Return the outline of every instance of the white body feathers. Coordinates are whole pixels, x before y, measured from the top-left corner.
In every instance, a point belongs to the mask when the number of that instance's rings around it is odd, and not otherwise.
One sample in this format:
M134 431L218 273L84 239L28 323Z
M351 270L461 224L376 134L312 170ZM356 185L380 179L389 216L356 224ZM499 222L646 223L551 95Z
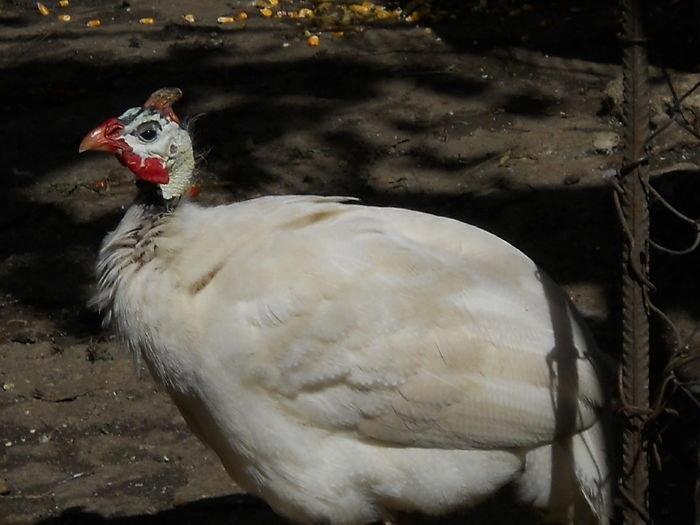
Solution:
M436 514L479 502L513 481L523 500L548 509L561 521L606 523L610 512L610 487L600 409L605 403L594 361L596 346L566 297L526 256L496 236L457 221L405 210L342 204L339 199L314 197L269 197L221 207L205 208L184 204L167 213L153 213L146 205L134 205L104 243L98 261L99 289L95 302L131 349L144 358L154 376L167 388L192 429L216 451L234 480L295 521L356 525L390 517L397 511L419 511Z

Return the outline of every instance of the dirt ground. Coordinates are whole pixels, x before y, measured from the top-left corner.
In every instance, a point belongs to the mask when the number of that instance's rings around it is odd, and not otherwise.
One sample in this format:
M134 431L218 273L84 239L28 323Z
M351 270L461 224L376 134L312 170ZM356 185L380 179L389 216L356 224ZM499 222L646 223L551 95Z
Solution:
M491 230L525 251L567 289L593 328L602 347L613 357L618 355L620 233L604 171L621 165L619 113L604 91L620 75L615 2L415 2L401 5L410 20L376 19L361 11L311 2L281 2L267 18L251 1L72 0L68 7L45 1L50 13L44 17L33 2L0 2L0 478L0 524L45 524L275 523L281 521L263 503L242 494L226 475L214 455L189 433L177 411L144 371L140 373L87 305L93 285L93 263L100 240L117 222L135 194L131 174L108 155L78 155L78 142L92 127L144 101L154 89L173 85L185 91L177 113L193 118L200 171L198 201L206 205L270 194L305 193L358 196L367 203L409 207L455 217ZM659 455L665 468L653 490L657 523L691 523L698 418L690 403L676 395L677 416L665 416L657 427L664 439ZM700 318L695 254L679 259L660 255L654 265L659 304L670 313L686 338ZM672 130L660 143L664 150L651 161L659 183L691 215L697 215L697 140ZM687 4L669 1L657 9L669 22L657 28L655 63L670 67L674 75L693 70L698 62L686 50L699 47ZM482 508L489 522L511 523L520 510L493 503ZM680 246L693 237L663 214L661 235ZM303 6L315 10L315 19L274 16L279 10L298 13ZM218 16L239 16L235 23L217 24ZM312 35L320 36L318 47L307 43ZM100 27L87 27L87 21L100 19Z

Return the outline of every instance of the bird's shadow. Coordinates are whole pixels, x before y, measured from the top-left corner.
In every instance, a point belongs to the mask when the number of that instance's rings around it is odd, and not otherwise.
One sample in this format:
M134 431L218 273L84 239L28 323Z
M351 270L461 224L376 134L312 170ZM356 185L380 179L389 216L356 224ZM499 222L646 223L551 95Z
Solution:
M151 514L144 514L128 516L104 516L96 512L87 510L82 507L73 507L65 510L58 516L39 521L36 525L78 525L93 524L116 525L154 525L161 524L180 525L206 523L213 523L260 524L285 523L283 519L274 514L261 500L248 495L229 495L220 497L206 498L174 506L173 508Z
M104 516L96 512L77 507L66 509L60 515L36 522L36 525L194 525L205 523L248 525L291 525L292 522L276 514L261 500L249 495L238 494L216 497L206 498L177 505L172 508L151 514L143 514L128 516ZM512 487L507 487L494 497L473 508L438 517L430 517L418 515L401 515L399 521L413 525L434 525L438 523L448 525L468 523L472 525L503 525L515 523L522 525L535 525L542 522L540 514L529 507L515 502Z

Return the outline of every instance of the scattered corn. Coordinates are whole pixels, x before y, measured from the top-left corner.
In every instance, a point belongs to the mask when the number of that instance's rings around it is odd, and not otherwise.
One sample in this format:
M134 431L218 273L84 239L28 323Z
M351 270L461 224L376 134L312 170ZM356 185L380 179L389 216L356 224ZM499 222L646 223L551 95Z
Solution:
M344 32L342 31L337 31L333 33L333 36L336 38L342 38L344 36Z
M279 0L269 0L269 2L271 6L275 6L279 5Z
M195 18L193 14L186 14L184 15L183 16L183 20L188 23L195 23Z
M239 20L245 20L248 18L248 14L246 12L242 12L238 14L236 18Z
M62 7L67 7L70 5L70 1L68 0L59 0L59 6Z
M299 10L298 14L300 18L313 18L314 14L312 10L308 8L303 8Z
M264 8L260 10L260 12L263 16L268 17L272 16L273 13L271 9L269 8Z
M39 12L44 16L48 16L50 13L49 9L42 3L37 1L36 6Z
M86 23L87 27L92 27L90 28L98 27L101 25L101 21L98 19L92 19L94 20L90 20Z
M318 36L317 35L313 35L308 38L307 42L309 46L315 47L319 45L320 44L320 40Z
M58 16L58 20L64 22L70 22L71 20L71 16L67 14L63 14Z
M235 18L231 16L219 16L217 19L217 23L222 24L228 24L233 23L235 22Z
M143 18L139 19L139 23L145 25L151 25L155 23L155 22L154 18L153 18L147 17L149 18Z

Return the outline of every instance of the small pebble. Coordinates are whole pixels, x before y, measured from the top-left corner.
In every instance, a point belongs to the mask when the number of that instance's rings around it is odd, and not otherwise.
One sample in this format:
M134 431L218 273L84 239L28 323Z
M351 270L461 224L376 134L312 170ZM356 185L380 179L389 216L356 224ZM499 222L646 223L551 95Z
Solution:
M608 155L612 154L614 149L620 143L620 138L615 132L600 132L593 135L593 145L596 151L596 152Z

